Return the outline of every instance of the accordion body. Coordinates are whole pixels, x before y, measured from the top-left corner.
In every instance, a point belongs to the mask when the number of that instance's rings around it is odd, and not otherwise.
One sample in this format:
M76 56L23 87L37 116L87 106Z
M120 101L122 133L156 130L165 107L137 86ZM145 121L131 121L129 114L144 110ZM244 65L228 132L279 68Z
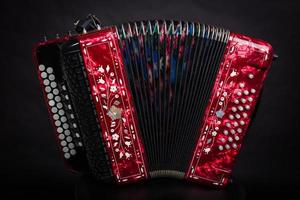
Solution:
M175 21L141 21L108 27L83 34L74 35L39 43L34 50L34 59L38 69L38 73L58 141L65 161L70 168L76 171L90 171L97 179L109 182L125 183L163 176L180 178L220 187L228 185L234 161L240 149L260 94L273 57L272 47L268 43L223 29L199 23Z

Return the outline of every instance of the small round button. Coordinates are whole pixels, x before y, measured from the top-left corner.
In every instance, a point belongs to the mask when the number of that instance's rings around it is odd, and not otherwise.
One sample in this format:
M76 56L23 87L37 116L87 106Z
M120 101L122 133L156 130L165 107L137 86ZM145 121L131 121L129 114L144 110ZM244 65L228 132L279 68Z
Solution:
M253 95L256 91L253 87L250 91Z
M235 134L236 133L234 129L232 129L230 130L231 134Z
M235 99L234 102L235 104L239 104L239 100L237 99Z
M230 114L229 117L229 119L233 120L234 118L234 116Z
M242 98L241 101L242 103L246 103L246 99Z
M246 105L245 108L246 110L250 110L250 106L248 105Z
M240 122L241 125L245 125L245 123L242 119Z
M237 111L237 108L236 107L232 107L232 111L235 112Z
M231 125L228 121L225 125L229 128L231 127Z
M253 77L255 76L251 73L247 76L251 79L255 78Z
M240 119L241 115L240 117L240 114L236 114L235 117L238 119Z
M242 111L244 110L243 106L238 106L238 108L241 112Z
M226 135L228 135L228 131L226 130L225 130L222 132Z
M218 145L220 146L218 147L221 152L223 150L223 146L222 145Z
M214 130L212 133L212 136L216 136L217 134L216 130L215 132Z
M237 131L238 133L242 133L242 129L240 128L238 128Z
M249 95L249 91L247 90L246 89L243 93L246 95Z

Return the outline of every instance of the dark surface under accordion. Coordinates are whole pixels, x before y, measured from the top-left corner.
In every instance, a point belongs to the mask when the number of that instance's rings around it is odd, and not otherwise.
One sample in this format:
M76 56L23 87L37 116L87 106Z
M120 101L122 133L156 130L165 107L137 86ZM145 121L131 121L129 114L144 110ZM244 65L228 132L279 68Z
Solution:
M126 24L118 26L118 33L120 37L120 45L128 75L130 86L138 116L139 125L143 143L145 147L149 170L151 175L154 176L161 174L154 172L158 170L172 170L184 173L175 173L177 176L182 177L188 166L199 135L200 126L203 114L208 102L212 88L216 77L229 35L229 31L197 23L166 21L146 21Z

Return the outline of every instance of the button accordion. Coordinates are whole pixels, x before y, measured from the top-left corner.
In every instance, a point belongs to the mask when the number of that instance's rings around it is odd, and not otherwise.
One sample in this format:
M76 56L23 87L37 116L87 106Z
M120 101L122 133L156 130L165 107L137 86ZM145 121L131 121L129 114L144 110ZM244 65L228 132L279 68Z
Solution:
M173 177L221 187L229 183L234 161L239 151L251 120L273 57L272 47L266 42L213 26L195 22L157 20L155 21L142 21L101 28L96 22L77 25L80 33L42 42L34 47L34 59L55 132L65 162L72 170L91 173L96 179L108 182L125 183L158 177Z

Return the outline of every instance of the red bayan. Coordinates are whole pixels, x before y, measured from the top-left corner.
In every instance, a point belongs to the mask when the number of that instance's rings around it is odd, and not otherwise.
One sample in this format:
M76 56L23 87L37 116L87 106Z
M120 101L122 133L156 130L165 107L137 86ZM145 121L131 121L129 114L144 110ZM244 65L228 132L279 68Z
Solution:
M57 138L64 158L70 168L77 171L90 171L99 180L122 183L164 176L180 178L222 187L228 184L235 159L239 151L251 120L265 79L273 58L272 48L268 43L219 28L198 23L167 21L143 21L120 25L40 43L34 50L34 58Z

